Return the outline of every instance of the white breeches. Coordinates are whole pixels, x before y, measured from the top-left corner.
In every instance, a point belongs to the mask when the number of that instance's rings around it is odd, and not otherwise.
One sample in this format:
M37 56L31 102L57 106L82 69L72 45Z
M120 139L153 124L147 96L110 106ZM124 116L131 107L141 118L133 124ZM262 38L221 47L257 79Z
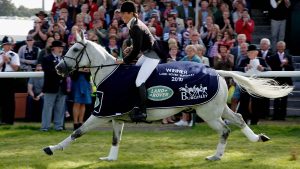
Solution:
M152 73L159 63L160 61L161 60L147 57L146 58L143 54L138 60L136 64L136 65L141 66L141 67L138 73L135 83L136 83L136 87L138 87L142 84L146 82L146 81Z

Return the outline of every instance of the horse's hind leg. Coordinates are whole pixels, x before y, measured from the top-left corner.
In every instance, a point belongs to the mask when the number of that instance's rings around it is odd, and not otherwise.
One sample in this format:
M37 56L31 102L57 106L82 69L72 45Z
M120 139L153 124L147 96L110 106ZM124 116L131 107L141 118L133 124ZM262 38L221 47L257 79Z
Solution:
M46 147L43 149L46 154L49 155L53 155L53 152L56 150L62 150L66 147L77 138L81 137L82 135L104 123L109 121L111 119L107 118L99 118L93 115L91 115L88 119L81 127L76 130L70 135L65 139L56 145Z
M234 113L228 106L226 106L223 112L222 116L223 118L228 120L233 124L241 128L241 130L250 141L255 142L261 141L264 142L269 140L270 138L267 136L263 134L258 134L258 135L253 132L245 122L242 117L242 115L238 113Z
M206 160L217 161L215 160L220 160L224 153L227 141L227 139L230 133L230 129L229 129L221 118L218 119L209 121L207 121L207 122L209 126L218 132L220 136L220 140L217 146L216 153L214 155L206 157Z
M113 161L117 160L118 156L119 148L119 144L121 140L124 124L124 122L117 122L114 120L112 120L113 129L113 133L112 144L109 154L107 157L101 157L99 158L100 160Z

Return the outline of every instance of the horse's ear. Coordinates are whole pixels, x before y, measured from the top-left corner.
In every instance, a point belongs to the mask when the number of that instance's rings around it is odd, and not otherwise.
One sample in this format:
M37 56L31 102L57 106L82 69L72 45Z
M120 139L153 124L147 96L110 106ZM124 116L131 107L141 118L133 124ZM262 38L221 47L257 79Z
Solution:
M81 33L76 32L76 40L77 42L81 42L83 40L80 34L82 33L80 32Z
M85 45L87 42L87 41L84 35L84 31L82 29L81 31L81 35L82 41Z

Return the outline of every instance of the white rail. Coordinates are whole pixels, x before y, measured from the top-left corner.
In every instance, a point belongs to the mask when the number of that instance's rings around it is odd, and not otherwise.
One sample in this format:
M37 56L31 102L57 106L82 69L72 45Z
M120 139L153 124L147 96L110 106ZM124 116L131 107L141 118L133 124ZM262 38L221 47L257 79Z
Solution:
M22 78L37 77L42 77L44 76L44 72L0 72L0 78Z
M240 75L245 76L253 76L253 75L257 77L300 77L300 71L275 71L259 72L254 74L252 73L247 73L236 71L232 71ZM44 76L44 72L0 72L0 78L21 78L38 77L42 77Z

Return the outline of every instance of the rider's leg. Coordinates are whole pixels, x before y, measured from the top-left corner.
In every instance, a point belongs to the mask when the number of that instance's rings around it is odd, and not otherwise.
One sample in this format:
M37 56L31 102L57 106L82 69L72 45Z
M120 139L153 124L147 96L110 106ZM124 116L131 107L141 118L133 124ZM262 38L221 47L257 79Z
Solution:
M141 57L137 63L137 65L143 61L141 65L141 67L137 76L136 83L136 87L138 88L139 96L140 102L139 100L139 105L140 111L137 111L132 120L135 121L146 120L147 115L146 112L146 108L147 94L145 84L146 81L150 76L159 63L161 61L158 59L150 58L143 56L141 56Z

